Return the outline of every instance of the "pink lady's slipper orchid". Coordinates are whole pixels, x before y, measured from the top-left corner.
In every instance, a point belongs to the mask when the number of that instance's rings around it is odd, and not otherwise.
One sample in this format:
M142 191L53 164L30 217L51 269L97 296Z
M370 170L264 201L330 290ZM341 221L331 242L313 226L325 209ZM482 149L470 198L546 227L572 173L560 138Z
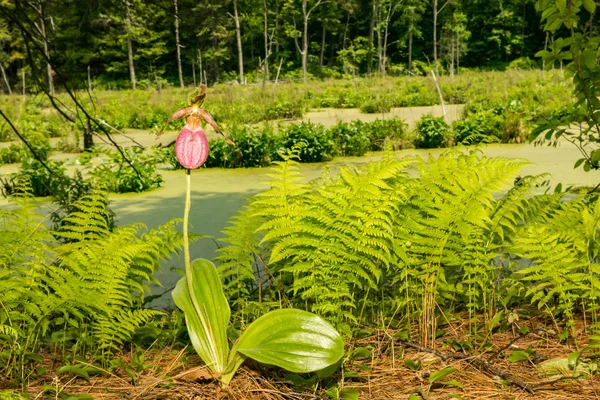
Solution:
M171 121L187 117L186 124L180 132L176 140L175 147L175 152L177 159L182 166L187 169L196 169L203 165L208 157L209 149L208 141L206 135L201 126L201 119L212 126L215 131L224 137L228 144L235 145L232 141L226 138L208 111L201 107L206 96L206 86L201 84L198 96L193 97L190 94L190 101L191 105L180 109L170 116L165 125L157 135L156 140L162 135L164 129Z

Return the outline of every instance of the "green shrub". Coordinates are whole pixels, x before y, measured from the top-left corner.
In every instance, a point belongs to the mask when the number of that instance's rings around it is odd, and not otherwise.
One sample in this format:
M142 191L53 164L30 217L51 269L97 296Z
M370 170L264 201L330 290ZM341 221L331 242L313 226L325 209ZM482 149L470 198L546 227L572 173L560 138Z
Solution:
M495 114L491 111L482 111L469 115L453 124L453 130L456 143L469 144L484 142L489 142L500 141L503 137L505 126L505 122L502 116Z
M101 164L95 167L90 173L94 182L97 187L107 191L117 193L142 192L160 187L163 181L162 177L156 170L156 165L160 160L153 155L148 155L144 154L142 149L136 147L125 150L126 156L136 168L139 174L127 163L117 151L108 154L111 158L110 162Z
M366 101L364 94L356 91L353 87L350 86L346 88L329 88L316 97L317 106L322 107L347 108L357 108Z
M430 115L423 115L419 121L416 128L416 133L415 146L418 148L440 148L449 145L451 140L451 133L450 128L446 122L445 122L443 117L434 117Z
M20 145L12 144L8 147L0 148L0 165L5 164L11 164L20 162L28 158L33 157L33 155L30 150L25 144ZM52 148L47 138L38 135L28 138L28 141L40 159L46 160L51 153Z
M23 146L12 144L8 147L0 148L0 164L11 164L19 162L23 159L24 151Z
M538 62L529 58L525 57L521 57L512 61L508 66L507 69L512 70L528 70L535 69L539 68Z
M209 146L210 150L206 165L208 167L235 168L239 168L262 167L270 165L273 160L278 158L277 153L280 147L280 137L275 134L270 126L266 126L261 129L254 128L249 126L237 126L231 128L228 133L235 146L230 145L220 138L209 140Z
M176 157L173 145L167 147L158 147L154 149L154 156L156 157L157 163L163 164L167 164L171 169L176 170L185 169L179 162ZM209 146L211 153L213 150L212 146ZM209 155L210 158L210 152Z
M343 123L341 122L329 129L335 143L335 155L344 156L362 156L370 149L371 145L367 130L364 128L364 124L359 121L355 121L350 123Z
M72 178L70 178L62 184L57 192L53 193L54 198L52 202L60 207L50 213L50 218L53 223L52 230L55 231L64 230L69 223L67 216L78 211L77 204L85 197L90 195L93 191L93 186L91 181L83 178L81 173L78 169ZM107 197L103 197L102 200L105 210L103 214L106 225L112 232L116 226L115 215L108 206L109 201ZM66 238L57 236L57 239L63 242L69 242L76 241L71 238Z
M296 145L300 143L305 143L300 152L299 158L301 162L321 162L330 160L333 156L335 148L335 144L331 132L327 130L320 124L302 122L298 124L292 124L286 128L282 136L282 145L284 148L291 149Z
M428 86L428 81L422 82L424 81L407 81L405 85L399 87L397 91L394 92L395 97L394 104L395 107L407 107L426 106L430 106L438 103L439 100L434 88Z
M265 120L283 119L300 118L304 115L304 108L302 104L298 102L282 101L268 107L265 112L264 117Z
M64 191L68 188L70 179L66 174L63 166L63 162L55 161L46 161L46 164L52 172L48 171L38 160L31 158L23 160L21 169L16 175L16 182L28 182L31 190L31 194L36 197L42 197L51 196Z
M399 117L395 117L390 119L377 119L369 123L354 121L354 123L361 123L363 128L367 133L370 143L370 150L375 151L383 151L389 142L394 149L400 149L410 147L412 147L412 139L407 130L408 125Z
M388 100L384 98L380 97L373 98L369 98L360 105L361 112L370 114L377 113L384 113L389 112L391 108Z

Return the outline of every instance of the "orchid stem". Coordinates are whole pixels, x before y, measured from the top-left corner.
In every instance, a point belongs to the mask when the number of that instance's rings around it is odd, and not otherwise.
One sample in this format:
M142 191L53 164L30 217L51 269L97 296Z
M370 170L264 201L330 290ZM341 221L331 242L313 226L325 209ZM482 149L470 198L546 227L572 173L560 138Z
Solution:
M190 170L186 168L186 196L184 212L183 232L184 246L185 269L188 285L190 292L192 289L192 277L191 262L189 246L189 235L188 231L189 227L189 215L191 207L191 177Z

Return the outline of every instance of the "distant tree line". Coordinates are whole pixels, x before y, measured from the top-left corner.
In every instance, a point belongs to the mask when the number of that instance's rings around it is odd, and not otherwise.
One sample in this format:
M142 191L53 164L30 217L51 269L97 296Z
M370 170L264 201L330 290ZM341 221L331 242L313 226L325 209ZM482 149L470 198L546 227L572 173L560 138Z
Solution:
M5 92L43 85L50 94L61 80L68 79L77 89L95 85L137 88L166 81L177 86L234 79L240 82L274 80L278 72L297 71L296 77L301 80L311 76L326 76L328 71L385 76L390 70L411 74L417 62L426 62L439 73L455 74L462 67L498 67L520 57L532 57L551 43L553 39L541 29L535 0L146 0L0 0L0 88Z

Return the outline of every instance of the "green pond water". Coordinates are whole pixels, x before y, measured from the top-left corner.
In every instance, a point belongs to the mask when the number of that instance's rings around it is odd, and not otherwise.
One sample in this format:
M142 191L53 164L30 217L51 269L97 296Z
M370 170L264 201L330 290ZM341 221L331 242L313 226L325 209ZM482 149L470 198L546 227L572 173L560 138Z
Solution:
M192 172L192 196L191 223L193 232L220 238L222 230L231 216L244 205L247 197L267 188L265 184L267 168L226 170L218 169L201 169ZM170 171L166 170L161 172L165 180L161 188L151 192L139 194L111 195L111 207L117 216L119 225L142 222L152 229L174 218L181 218L183 214L185 183L184 171ZM482 153L489 156L524 158L533 163L523 169L522 175L545 173L549 173L551 185L560 183L564 185L591 186L598 183L600 176L595 172L585 173L582 169L574 170L573 165L579 154L576 149L567 144L557 147L537 147L527 144L499 144L479 147ZM344 165L359 165L380 159L382 153L374 153L360 158L340 158L324 164L304 164L300 167L309 180L320 176L324 166L328 166L334 175ZM159 293L174 286L180 276L171 268L183 268L183 258L175 254L171 259L163 263L163 267L158 276L164 288L155 288L155 293ZM213 259L217 245L213 240L203 240L192 244L191 253L192 259L199 257ZM394 153L399 157L413 157L418 156L426 159L429 154L435 156L444 150L404 150ZM171 307L171 297L167 294L152 305L160 307ZM43 211L48 210L50 206L48 201L41 201L40 206ZM0 173L15 170L15 166L0 167ZM0 202L0 207L6 207L8 203L3 198Z

